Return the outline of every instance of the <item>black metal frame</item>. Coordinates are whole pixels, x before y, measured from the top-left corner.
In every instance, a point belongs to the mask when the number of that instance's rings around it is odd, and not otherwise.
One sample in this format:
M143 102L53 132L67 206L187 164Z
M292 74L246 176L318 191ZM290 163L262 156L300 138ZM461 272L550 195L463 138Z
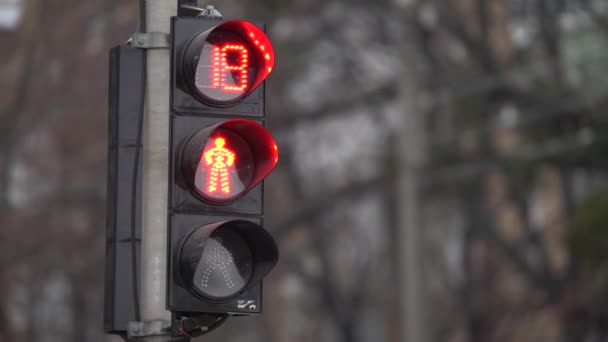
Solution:
M136 320L133 293L133 271L139 277L139 260L141 240L141 156L138 161L139 165L138 169L135 213L131 212L133 174L137 145L136 140L140 115L141 99L144 95L141 82L144 71L144 50L124 45L112 48L110 54L109 105L108 147L107 206L106 242L105 294L104 303L104 328L107 333L126 334L128 322ZM136 245L137 269L132 269L132 245ZM132 241L131 220L135 214L135 241Z

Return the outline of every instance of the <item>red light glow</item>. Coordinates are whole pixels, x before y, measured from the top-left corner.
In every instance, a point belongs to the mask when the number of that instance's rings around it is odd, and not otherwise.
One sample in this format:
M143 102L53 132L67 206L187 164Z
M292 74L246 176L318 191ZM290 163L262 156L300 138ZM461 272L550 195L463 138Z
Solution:
M257 57L257 65L260 71L255 76L252 86L254 88L258 86L270 73L274 64L274 51L270 42L266 34L255 25L251 23L242 21L238 21L238 24L249 33L250 41L250 45L253 49L252 53Z
M228 203L238 198L258 184L272 171L278 160L278 148L273 138L263 126L254 121L243 119L232 119L200 130L189 139L184 146L181 159L182 175L193 193L202 200L217 203Z
M278 147L275 143L274 148L275 158L274 162L275 164L278 163Z

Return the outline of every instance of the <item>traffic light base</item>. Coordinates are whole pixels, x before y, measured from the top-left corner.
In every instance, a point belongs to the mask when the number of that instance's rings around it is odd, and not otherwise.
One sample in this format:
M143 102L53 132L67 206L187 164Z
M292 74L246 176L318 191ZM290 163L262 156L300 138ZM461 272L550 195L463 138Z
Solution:
M152 321L142 322L138 322L130 321L128 325L127 335L128 337L127 341L135 340L147 337L156 336L168 336L171 334L172 322L163 320L154 320Z
M126 342L144 341L150 337L159 337L166 336L168 342L189 342L191 338L201 336L214 330L223 324L229 316L225 314L203 314L190 316L174 314L172 321L158 320L143 322L129 322L127 334L125 338Z

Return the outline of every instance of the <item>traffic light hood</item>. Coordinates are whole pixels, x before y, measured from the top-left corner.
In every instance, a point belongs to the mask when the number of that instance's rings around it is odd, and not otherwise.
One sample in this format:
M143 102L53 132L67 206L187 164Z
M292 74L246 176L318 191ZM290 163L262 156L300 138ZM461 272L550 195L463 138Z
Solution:
M267 77L271 73L274 66L274 60L275 60L273 47L265 33L255 25L249 22L236 20L238 21L228 21L221 24L211 30L224 29L238 34L244 39L249 42L255 56L255 59L258 70L251 87L251 91L255 90Z

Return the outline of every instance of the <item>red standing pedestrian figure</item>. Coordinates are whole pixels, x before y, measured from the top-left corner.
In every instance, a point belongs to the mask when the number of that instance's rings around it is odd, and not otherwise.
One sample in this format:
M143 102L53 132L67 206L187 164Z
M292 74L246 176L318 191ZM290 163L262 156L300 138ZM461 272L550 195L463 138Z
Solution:
M214 140L214 146L203 154L204 156L206 164L211 166L208 175L208 193L214 193L221 192L227 194L231 193L231 187L229 175L229 169L234 168L235 155L234 152L224 147L225 145L225 138L219 137Z

